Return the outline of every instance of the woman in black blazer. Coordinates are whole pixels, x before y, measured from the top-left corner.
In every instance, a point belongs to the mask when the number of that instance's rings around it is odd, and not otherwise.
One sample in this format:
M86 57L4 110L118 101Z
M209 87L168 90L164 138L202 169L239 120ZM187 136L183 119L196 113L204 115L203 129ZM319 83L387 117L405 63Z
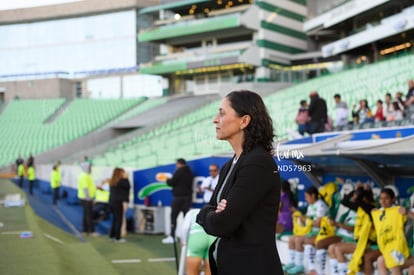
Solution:
M218 237L210 248L210 265L213 275L249 275L253 274L260 275L283 274L275 240L275 226L277 219L280 196L280 178L273 155L273 131L272 120L267 111L263 101L259 95L250 91L237 91L229 93L223 100L214 121L216 128L216 137L220 140L228 140L234 151L234 157L222 167L218 184L209 203L203 207L197 217L197 221L205 230L209 234Z

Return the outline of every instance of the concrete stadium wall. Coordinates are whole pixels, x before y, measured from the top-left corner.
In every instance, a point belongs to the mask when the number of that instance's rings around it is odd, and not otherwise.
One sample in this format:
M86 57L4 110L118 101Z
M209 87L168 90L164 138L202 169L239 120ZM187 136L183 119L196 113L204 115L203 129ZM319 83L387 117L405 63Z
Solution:
M1 82L0 87L4 88L4 99L7 103L17 97L24 99L34 99L57 98L66 98L70 99L75 97L74 85L72 80L67 79L55 78L50 79L39 79L19 81Z
M0 11L0 25L18 23L38 21L72 17L78 17L82 15L96 14L122 10L141 8L160 4L160 0L119 0L115 1L107 0L88 0L86 1L80 1L69 3L29 8L25 8L10 10Z

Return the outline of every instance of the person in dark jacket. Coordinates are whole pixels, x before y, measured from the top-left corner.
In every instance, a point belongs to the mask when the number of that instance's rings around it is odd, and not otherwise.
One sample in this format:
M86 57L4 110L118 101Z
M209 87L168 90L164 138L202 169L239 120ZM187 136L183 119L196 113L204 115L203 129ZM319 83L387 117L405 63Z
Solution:
M326 101L323 98L319 97L318 93L316 91L312 91L310 95L310 104L308 110L308 114L310 118L309 124L308 127L308 133L311 134L317 133L324 132L325 128L325 124L328 122L327 109Z
M182 212L184 216L190 210L192 202L193 188L193 180L194 176L190 168L188 167L185 159L179 158L176 162L176 170L171 178L167 180L167 184L172 187L173 200L171 206L171 228L170 235L163 239L162 242L166 244L173 242L175 237L176 225L178 215Z
M228 141L234 150L234 156L225 164L221 170L218 184L209 203L202 208L197 217L197 222L203 227L207 234L218 237L209 249L209 261L212 275L222 275L283 274L279 256L277 251L275 237L275 225L277 220L280 198L281 185L279 172L273 155L274 149L272 144L274 136L272 120L268 113L261 97L256 93L244 90L231 92L222 100L217 116L213 119L216 126L216 139Z
M115 168L113 172L112 177L109 183L110 187L110 193L109 206L113 215L112 225L110 231L109 237L116 242L125 242L125 239L121 238L121 230L123 215L123 201L129 201L130 185L129 179L127 177L124 169L120 168Z

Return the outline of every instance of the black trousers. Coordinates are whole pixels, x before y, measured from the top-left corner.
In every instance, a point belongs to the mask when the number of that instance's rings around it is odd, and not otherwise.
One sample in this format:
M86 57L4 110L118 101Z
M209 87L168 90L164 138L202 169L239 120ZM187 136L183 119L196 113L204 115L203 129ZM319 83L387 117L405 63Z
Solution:
M29 180L29 193L32 194L33 194L33 192L34 180Z
M83 232L88 233L93 233L94 231L94 227L92 217L93 201L85 200L80 199L80 203L83 208Z
M191 196L186 196L174 197L172 201L171 208L171 230L170 234L171 236L175 236L177 218L181 211L184 215L190 210L192 202L192 196L190 195Z
M118 240L121 238L121 230L123 214L123 206L122 201L111 201L110 204L110 208L113 215L113 217L112 224L109 236L110 238L114 238Z
M59 195L60 187L56 187L54 188L53 189L53 204L56 205L57 203L58 198L59 200Z

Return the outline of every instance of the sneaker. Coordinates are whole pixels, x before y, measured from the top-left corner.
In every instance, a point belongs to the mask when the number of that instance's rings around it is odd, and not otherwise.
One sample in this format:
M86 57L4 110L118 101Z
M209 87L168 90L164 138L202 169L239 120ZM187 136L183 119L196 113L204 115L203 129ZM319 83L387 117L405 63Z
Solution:
M172 236L169 236L165 238L162 240L163 245L164 244L171 244L175 241L174 240Z
M295 266L297 265L294 266L291 268L287 270L287 273L291 275L302 273L304 273L304 266Z
M99 237L100 235L100 234L96 232L92 232L90 235L90 236L95 237Z
M114 239L114 242L117 243L124 243L127 241L123 238L119 239Z
M295 265L296 264L291 263L283 265L282 270L283 268L284 273L285 272L289 269L293 268Z

